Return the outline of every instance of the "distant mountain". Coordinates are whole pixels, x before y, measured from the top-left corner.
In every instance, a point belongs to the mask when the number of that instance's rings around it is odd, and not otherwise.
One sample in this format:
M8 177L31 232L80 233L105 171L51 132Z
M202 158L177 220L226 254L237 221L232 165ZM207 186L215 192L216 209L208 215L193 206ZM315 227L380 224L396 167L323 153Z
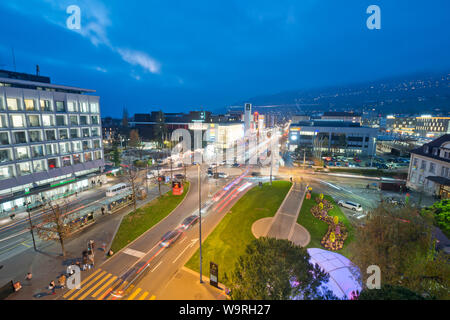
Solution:
M438 74L424 74L393 78L361 84L356 84L345 86L308 90L287 91L269 95L258 96L236 104L241 105L245 102L250 102L256 106L271 105L295 107L300 111L323 111L334 110L339 111L352 110L361 112L374 109L378 112L385 114L395 113L410 114L427 112L445 114L450 113L450 72Z

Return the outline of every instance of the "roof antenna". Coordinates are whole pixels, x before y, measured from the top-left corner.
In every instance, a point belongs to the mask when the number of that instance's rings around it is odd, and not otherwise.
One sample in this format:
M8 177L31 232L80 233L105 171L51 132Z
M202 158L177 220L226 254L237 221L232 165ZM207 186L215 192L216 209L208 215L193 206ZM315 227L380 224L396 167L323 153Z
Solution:
M40 69L39 65L36 65L36 75L39 76L40 74Z
M16 72L16 65L15 56L14 49L12 46L12 52L13 64L14 72Z

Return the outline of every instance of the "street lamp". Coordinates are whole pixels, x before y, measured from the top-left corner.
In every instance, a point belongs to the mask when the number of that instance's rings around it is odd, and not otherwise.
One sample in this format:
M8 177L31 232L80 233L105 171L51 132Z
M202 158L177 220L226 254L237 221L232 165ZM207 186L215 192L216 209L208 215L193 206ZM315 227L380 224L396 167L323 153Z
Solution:
M200 163L197 164L198 170L198 192L199 198L198 196L199 204L199 240L200 260L200 284L204 283L203 282L202 277L202 247L201 228L201 223L202 219L201 214L201 170Z

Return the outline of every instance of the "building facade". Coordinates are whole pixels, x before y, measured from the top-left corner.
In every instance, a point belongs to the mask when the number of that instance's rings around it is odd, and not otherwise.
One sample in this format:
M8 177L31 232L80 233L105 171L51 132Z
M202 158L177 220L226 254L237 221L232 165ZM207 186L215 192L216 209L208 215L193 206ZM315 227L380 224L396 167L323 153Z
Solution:
M0 100L0 214L22 209L26 205L33 207L46 201L54 199L89 188L94 183L104 178L101 173L104 167L99 97L90 95L94 90L51 84L50 78L9 72L0 74Z
M360 113L346 112L324 112L324 113L321 117L321 119L326 120L338 120L348 122L361 123L362 119L362 115Z
M437 195L443 198L450 198L450 134L446 134L435 140L411 151L410 163L407 181L407 186L412 189L432 195Z
M313 120L300 122L296 124L291 124L289 136L289 150L294 151L297 147L312 148L319 148L324 152L329 152L335 154L350 154L370 156L374 155L376 150L376 139L378 130L376 128L364 127L357 123L352 122L336 121Z
M416 117L415 132L418 136L422 137L433 138L437 138L445 134L450 133L450 117L440 117L426 116Z

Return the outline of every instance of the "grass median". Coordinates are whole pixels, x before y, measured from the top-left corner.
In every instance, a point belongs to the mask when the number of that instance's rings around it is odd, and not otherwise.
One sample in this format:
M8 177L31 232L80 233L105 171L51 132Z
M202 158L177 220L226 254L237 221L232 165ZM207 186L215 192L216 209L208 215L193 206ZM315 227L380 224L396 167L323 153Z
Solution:
M209 273L209 262L215 262L219 267L219 281L223 283L223 276L225 271L229 277L234 268L236 260L240 255L244 254L246 246L255 238L252 233L251 227L254 222L262 218L274 216L285 197L291 186L291 183L286 181L274 181L271 187L269 183L263 184L262 188L257 186L250 190L236 203L202 244L202 248L203 262L202 266L204 275ZM199 272L199 249L186 264L186 267Z
M300 213L298 217L297 222L308 230L312 239L306 248L319 248L324 249L321 244L321 240L327 232L329 224L314 217L310 211L313 206L316 205L315 198L320 195L313 193L311 199L304 199ZM328 200L333 205L333 209L328 212L328 215L333 216L338 216L340 221L345 225L349 233L347 238L344 243L344 246L340 251L335 251L349 258L350 253L348 249L349 245L353 240L354 235L353 228L350 222L344 214L341 209L331 197L327 195L324 195L324 199Z
M113 252L117 252L131 242L155 225L171 213L184 199L189 189L189 182L185 182L183 195L173 195L170 191L160 197L153 200L147 204L133 212L132 212L124 217L113 241L111 248Z

